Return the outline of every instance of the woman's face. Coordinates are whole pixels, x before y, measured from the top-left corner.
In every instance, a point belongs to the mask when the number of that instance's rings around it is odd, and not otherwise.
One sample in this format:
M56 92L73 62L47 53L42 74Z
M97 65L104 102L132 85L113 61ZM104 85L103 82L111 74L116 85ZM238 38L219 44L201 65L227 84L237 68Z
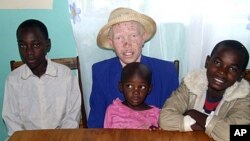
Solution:
M134 62L140 62L143 44L144 44L146 37L146 33L144 32L144 28L138 22L132 21L128 21L130 22L125 22L117 24L112 27L111 32L110 42L113 47L116 54L119 58L123 66L124 66L129 63Z

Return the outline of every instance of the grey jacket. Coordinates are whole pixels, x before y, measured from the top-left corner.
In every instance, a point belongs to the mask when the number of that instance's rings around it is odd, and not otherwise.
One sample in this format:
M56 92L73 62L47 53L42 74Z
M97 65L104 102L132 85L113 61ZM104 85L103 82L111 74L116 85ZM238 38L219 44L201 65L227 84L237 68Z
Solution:
M182 82L180 86L176 91L172 93L171 97L167 99L162 109L160 114L159 123L160 127L166 130L175 130L184 131L184 117L182 114L186 111L190 109L195 109L201 111L202 105L197 103L204 103L204 96L206 94L208 83L206 75L206 68L201 70L192 72L187 75ZM226 90L221 101L208 124L205 130L206 134L211 137L215 140L229 140L230 125L235 124L250 124L250 88L249 83L243 79L239 82L237 82Z

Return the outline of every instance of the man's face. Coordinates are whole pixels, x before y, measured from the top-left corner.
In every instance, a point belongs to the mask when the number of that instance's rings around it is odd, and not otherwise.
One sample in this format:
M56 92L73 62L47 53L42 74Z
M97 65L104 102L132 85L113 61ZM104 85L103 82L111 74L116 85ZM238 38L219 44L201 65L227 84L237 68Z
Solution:
M212 57L208 56L206 61L207 75L208 81L209 83L208 88L217 91L223 91L227 88L233 85L236 81L241 79L242 73L242 68L241 70L242 62L243 62L242 59L241 55L233 50L228 49L225 47L221 47Z
M40 66L46 62L46 58L45 57L47 53L47 51L50 47L50 40L45 38L41 32L37 27L31 27L29 28L23 28L19 30L18 34L18 38L17 38L19 50L21 56L24 62L28 65L31 70L34 70L38 68L41 69Z
M144 28L138 22L130 21L129 22L125 22L114 25L111 30L111 35L110 42L113 47L116 54L119 58L123 66L129 63L134 62L140 62L143 44L144 44L146 37L146 33L144 32Z

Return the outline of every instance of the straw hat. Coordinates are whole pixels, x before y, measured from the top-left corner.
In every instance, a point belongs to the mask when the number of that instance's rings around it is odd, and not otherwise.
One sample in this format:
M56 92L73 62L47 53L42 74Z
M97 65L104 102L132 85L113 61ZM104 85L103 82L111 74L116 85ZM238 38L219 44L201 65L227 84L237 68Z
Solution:
M143 25L144 28L147 34L147 36L146 41L150 40L154 35L156 31L156 24L154 20L150 17L146 15L140 13L128 8L117 8L111 12L108 22L105 26L102 27L98 34L97 39L97 45L100 47L108 49L113 49L112 47L107 40L110 29L112 26L118 23L130 21L134 21L138 22Z

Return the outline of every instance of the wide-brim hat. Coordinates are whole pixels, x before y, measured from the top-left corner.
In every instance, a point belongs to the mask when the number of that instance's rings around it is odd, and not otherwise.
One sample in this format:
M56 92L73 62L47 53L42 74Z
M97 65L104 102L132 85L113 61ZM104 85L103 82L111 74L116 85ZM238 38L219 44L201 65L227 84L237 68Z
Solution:
M100 47L108 49L113 49L113 48L108 41L109 32L112 26L118 23L130 21L135 21L141 24L144 28L147 35L146 40L147 41L151 39L154 35L156 31L156 24L154 20L150 17L128 8L117 8L111 12L110 16L106 25L102 27L98 34L97 39L97 45Z

